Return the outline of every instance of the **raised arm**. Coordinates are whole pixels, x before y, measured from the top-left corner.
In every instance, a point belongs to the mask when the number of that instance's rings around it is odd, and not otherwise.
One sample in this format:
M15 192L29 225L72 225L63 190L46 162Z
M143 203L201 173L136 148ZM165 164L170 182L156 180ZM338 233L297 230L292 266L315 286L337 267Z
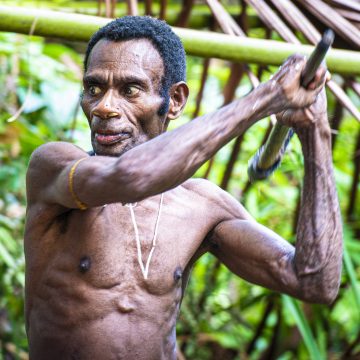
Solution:
M62 143L48 144L36 150L29 165L28 180L28 198L30 202L35 201L58 204L68 208L78 207L69 188L70 176L72 172L72 188L78 200L90 207L116 202L135 202L175 187L193 175L193 173L219 149L233 138L241 134L256 121L268 115L290 107L300 107L313 102L318 90L306 91L299 86L300 71L304 65L304 59L299 57L290 58L272 80L259 86L247 96L211 114L199 118L173 131L162 134L128 151L118 158L104 157L91 157L73 145ZM179 86L178 90L171 90L171 106L180 102L183 95ZM85 157L84 161L76 162Z
M316 103L305 112L301 111L295 112L291 111L281 114L284 122L293 125L301 142L304 156L305 174L295 248L275 233L251 220L230 220L219 224L213 233L213 253L221 259L233 272L250 281L310 302L331 303L336 297L340 281L342 258L342 228L338 201L335 187L332 163L330 130L327 119L325 90L321 92Z

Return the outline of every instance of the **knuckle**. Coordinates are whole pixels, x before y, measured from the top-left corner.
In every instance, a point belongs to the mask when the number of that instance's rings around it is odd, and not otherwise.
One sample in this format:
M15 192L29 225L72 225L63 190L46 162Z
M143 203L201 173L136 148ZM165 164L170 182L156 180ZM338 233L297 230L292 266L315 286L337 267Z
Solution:
M323 62L320 66L320 69L324 72L328 71L327 70L327 67Z
M298 53L296 53L292 56L296 59L299 60L304 60L305 58L306 57Z
M298 54L298 53L295 54L290 57L292 57L294 62L300 62L298 63L304 62L304 64L307 60L306 56Z

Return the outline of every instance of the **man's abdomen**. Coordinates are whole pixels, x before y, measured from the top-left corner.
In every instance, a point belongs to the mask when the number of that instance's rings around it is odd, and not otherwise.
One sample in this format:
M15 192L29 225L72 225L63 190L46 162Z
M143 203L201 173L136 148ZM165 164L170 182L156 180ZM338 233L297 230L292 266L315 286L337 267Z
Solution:
M114 309L111 313L105 314L96 319L76 322L75 319L62 319L65 321L57 321L43 312L34 312L30 313L28 335L31 360L58 360L74 359L83 360L116 360L120 359L133 360L154 360L167 359L171 360L176 358L175 351L176 347L175 326L176 314L156 313L155 309L151 310L146 314L139 315L133 311L126 314ZM87 312L98 311L89 306ZM93 317L89 313L89 318Z

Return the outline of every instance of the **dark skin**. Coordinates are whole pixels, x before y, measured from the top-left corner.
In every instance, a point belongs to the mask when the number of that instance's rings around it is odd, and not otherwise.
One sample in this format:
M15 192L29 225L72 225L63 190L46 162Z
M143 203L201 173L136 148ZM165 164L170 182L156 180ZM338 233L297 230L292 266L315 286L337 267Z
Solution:
M49 143L36 150L30 162L27 179L28 208L25 241L26 265L26 322L31 359L176 359L176 320L191 267L199 257L208 251L220 259L232 272L249 281L310 302L331 303L337 294L341 269L342 233L337 198L333 179L329 127L326 114L326 98L323 90L325 70L321 69L307 91L300 86L300 74L306 61L300 57L290 58L270 81L261 85L245 97L216 112L197 119L171 132L165 132L169 121L177 118L184 108L188 94L187 84L181 82L171 86L169 110L163 117L157 114L163 100L159 93L164 67L159 53L147 39L118 42L100 41L92 50L84 80L83 109L89 120L93 147L98 156L91 157L74 145L66 143ZM205 180L188 178L220 148L264 116L281 112L279 120L294 127L302 144L305 162L304 198L301 206L296 247L255 221L242 205L221 189ZM140 235L143 261L147 259L151 248L161 192L165 195L159 224L157 244L151 260L148 280L143 278L138 261L134 230L129 209L122 204L138 202L135 212ZM86 211L79 210L69 190L69 173L75 162L83 157L74 174L74 190L79 199L89 207Z

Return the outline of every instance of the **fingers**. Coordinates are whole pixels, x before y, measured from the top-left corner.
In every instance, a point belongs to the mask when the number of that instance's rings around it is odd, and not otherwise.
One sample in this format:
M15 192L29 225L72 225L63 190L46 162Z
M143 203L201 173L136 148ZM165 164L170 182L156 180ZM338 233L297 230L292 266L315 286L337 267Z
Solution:
M331 76L332 77L330 72L328 70L326 73L326 82L329 82L331 80Z
M326 81L327 73L326 67L322 65L318 68L313 79L307 88L301 86L301 79L307 60L305 56L297 55L293 55L287 59L272 79L282 88L282 95L285 95L281 100L284 104L284 108L303 108L309 106L315 102L317 96L323 88Z
M309 90L314 90L317 88L322 88L326 82L327 74L331 75L327 72L327 70L324 66L320 66L316 72L314 79L311 81L307 88Z
M300 79L301 73L306 63L306 57L296 54L291 56L280 66L279 71L275 74L274 79L278 81L282 81L284 79L290 79L293 81L299 79Z
M305 109L300 109L294 112L288 112L287 117L288 115L287 121L288 123L292 123L294 127L294 125L298 125L298 126L302 124L303 126L306 124L311 123L314 121L314 117L310 109L308 108L303 108Z
M311 108L307 108L303 109L304 114L304 118L308 120L310 123L314 123L315 119L313 114L311 110L309 109Z
M313 113L310 108L304 108L302 109L298 109L296 110L292 109L288 109L276 115L278 120L284 125L295 128L300 128L307 127L315 122L315 117Z
M307 57L296 54L287 59L285 63L284 62L284 67L286 67L286 71L291 74L294 79L300 79L302 72L305 67L306 63L306 58Z
M302 70L303 67L305 67L306 61L307 60L306 56L298 54L294 54L287 58L287 59L284 63L284 65L287 65L292 66L298 64L298 66L295 66L297 71Z

